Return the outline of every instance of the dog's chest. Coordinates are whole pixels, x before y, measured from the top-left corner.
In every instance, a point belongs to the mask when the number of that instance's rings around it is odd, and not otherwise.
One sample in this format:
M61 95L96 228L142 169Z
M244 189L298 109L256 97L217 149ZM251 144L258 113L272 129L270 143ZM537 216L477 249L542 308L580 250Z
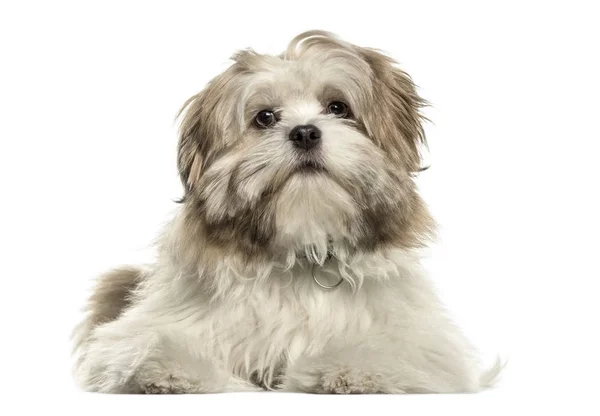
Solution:
M350 337L367 331L372 324L374 317L373 305L368 302L368 296L363 292L353 293L346 284L328 291L317 286L312 280L305 279L287 284L279 282L254 288L238 297L237 302L221 309L219 320L222 328L216 330L213 347L218 349L228 367L240 376L247 378L259 377L264 379L267 373L273 375L302 355L314 355L322 351L330 340L339 336Z

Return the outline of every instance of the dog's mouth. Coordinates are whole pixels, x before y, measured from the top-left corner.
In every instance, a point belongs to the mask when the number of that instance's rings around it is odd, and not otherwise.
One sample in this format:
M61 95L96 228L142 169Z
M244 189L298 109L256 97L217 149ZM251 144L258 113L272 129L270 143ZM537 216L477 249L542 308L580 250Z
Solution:
M310 153L305 154L300 157L295 169L296 172L306 173L321 172L326 172L327 170L320 156L319 155Z
M326 168L324 167L322 163L315 161L305 161L299 165L297 170L301 172L326 172Z

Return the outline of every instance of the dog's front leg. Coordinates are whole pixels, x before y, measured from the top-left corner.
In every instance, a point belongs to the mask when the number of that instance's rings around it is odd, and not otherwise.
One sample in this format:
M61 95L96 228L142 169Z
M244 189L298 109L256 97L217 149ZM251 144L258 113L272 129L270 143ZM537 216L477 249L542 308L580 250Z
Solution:
M283 387L283 391L302 392L324 394L365 394L388 393L405 393L401 386L395 386L390 381L387 372L381 371L380 364L382 357L378 357L375 351L367 351L366 345L358 343L344 347L330 347L321 354L314 356L304 356L293 362L288 368Z
M457 340L452 337L437 337L433 339L426 337L419 337L418 333L407 334L408 330L403 335L384 333L370 334L358 341L335 341L320 354L316 356L306 356L292 362L287 372L283 390L330 394L419 393L453 393L477 391L480 387L479 382L480 372L477 363L461 340Z
M108 393L184 394L197 393L210 393L232 391L252 391L260 389L250 383L235 376L225 370L216 357L209 359L198 352L202 350L202 340L197 337L177 330L175 325L153 326L130 320L125 316L120 319L96 328L82 350L76 369L76 377L85 390Z

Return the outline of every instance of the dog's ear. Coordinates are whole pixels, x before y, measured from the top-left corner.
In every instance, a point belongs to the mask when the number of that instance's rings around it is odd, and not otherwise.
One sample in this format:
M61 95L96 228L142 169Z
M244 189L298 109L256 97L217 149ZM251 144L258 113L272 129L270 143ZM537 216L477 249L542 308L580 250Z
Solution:
M236 60L239 54L233 56L234 63L225 71L210 81L204 90L187 100L177 116L181 118L178 149L178 168L181 180L184 186L186 195L193 190L207 168L215 159L219 152L226 147L228 138L225 132L234 137L243 123L243 108L239 108L239 102L236 98L240 92L243 79L239 76L248 70Z
M207 110L205 101L206 91L202 91L185 102L178 115L181 120L179 137L177 161L180 178L185 190L186 195L198 181L204 168L204 160L203 155L206 151L212 138L210 133L207 128L209 121L207 115L203 114Z
M231 110L226 107L226 86L231 77L231 69L211 81L201 92L187 100L180 111L177 118L181 118L178 149L178 168L180 176L186 195L196 186L205 170L212 161L219 150L225 146L224 129L228 122L226 118Z
M359 52L372 69L373 81L373 103L364 119L365 127L369 135L396 160L404 164L408 172L416 172L420 170L421 157L419 149L421 145L427 145L422 124L424 118L419 110L427 104L418 94L411 78L399 68L394 60L376 50L367 48L358 48Z

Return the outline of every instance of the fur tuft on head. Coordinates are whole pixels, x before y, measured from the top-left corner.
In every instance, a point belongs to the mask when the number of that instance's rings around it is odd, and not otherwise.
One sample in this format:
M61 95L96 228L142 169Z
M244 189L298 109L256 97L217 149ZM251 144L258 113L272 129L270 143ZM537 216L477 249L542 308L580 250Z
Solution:
M420 146L425 144L420 108L426 103L418 95L411 79L392 59L377 51L352 45L327 32L311 31L294 38L284 53L278 56L262 55L248 49L233 55L233 64L223 73L212 80L203 91L189 99L182 108L178 160L178 167L185 190L183 232L188 234L186 244L195 241L203 246L253 259L289 262L297 257L319 262L332 255L345 261L354 254L388 248L414 249L421 246L433 234L434 224L416 189L411 175L420 170ZM309 126L319 133L318 144L313 148L301 148L289 136L296 126ZM267 126L257 124L258 114L267 111L272 123Z

